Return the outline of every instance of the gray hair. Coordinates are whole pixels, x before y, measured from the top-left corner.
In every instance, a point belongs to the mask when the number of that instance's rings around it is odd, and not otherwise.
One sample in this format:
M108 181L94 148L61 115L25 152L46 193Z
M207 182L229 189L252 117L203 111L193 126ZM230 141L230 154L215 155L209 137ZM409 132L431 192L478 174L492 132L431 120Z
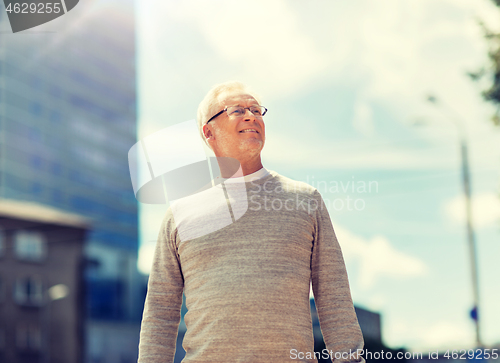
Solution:
M215 85L207 94L200 104L198 108L197 115L197 121L200 134L204 141L209 146L203 133L203 127L207 122L215 113L213 109L217 104L218 99L219 95L225 92L230 91L240 91L244 93L248 94L255 98L260 105L260 97L253 92L249 87L242 83L237 81L230 81Z

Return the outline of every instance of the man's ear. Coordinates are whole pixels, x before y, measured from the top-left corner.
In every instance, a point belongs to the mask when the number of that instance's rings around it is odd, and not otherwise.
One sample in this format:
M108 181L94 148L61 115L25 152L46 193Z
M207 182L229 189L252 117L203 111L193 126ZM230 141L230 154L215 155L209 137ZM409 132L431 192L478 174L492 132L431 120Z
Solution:
M208 125L204 125L203 128L203 133L206 139L210 139L214 138L214 135L212 130Z

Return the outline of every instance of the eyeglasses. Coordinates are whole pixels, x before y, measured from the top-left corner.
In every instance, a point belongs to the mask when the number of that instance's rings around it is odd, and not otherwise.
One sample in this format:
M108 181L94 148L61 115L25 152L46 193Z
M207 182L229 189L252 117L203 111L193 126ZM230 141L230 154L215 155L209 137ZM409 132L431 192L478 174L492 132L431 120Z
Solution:
M234 106L228 107L226 106L223 110L219 112L210 118L206 123L207 124L214 119L220 115L224 112L227 112L228 117L234 117L232 118L240 117L244 116L246 112L247 108L254 116L259 117L261 117L265 115L268 109L262 106L256 106L246 107Z

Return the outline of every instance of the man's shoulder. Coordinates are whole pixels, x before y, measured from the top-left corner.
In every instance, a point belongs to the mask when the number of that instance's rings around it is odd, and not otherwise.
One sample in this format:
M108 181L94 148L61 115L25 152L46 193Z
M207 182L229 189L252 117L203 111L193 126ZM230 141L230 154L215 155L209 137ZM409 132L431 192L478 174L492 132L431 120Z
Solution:
M169 205L168 208L164 214L162 219L161 226L162 229L172 231L176 229L175 219L174 218L174 214L172 210L172 205Z
M319 194L316 188L302 181L295 180L271 170L270 169L270 174L274 177L269 180L287 192L298 193L311 196Z

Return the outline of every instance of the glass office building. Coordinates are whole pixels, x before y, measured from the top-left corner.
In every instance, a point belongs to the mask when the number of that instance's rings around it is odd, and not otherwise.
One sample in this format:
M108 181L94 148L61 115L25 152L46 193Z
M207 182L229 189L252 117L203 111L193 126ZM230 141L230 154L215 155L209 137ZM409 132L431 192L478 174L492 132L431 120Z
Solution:
M136 358L139 327L145 293L143 280L137 271L138 231L137 205L130 180L127 156L128 150L136 141L136 65L134 4L132 0L82 0L75 8L59 18L38 27L18 33L12 33L3 2L0 6L0 198L31 201L76 213L91 218L92 230L87 239L85 251L87 262L85 277L87 290L86 311L86 362L133 362Z

